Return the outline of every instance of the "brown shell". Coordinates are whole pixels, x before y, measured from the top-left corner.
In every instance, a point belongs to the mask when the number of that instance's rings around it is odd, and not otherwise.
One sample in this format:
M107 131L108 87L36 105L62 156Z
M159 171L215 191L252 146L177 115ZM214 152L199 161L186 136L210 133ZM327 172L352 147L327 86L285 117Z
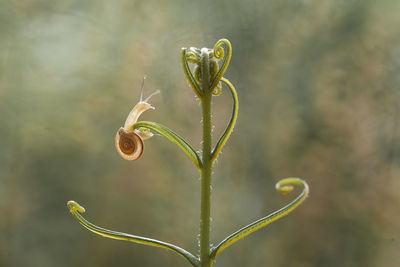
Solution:
M118 131L116 135L115 141L115 145L118 153L126 160L132 161L136 160L141 157L142 154L144 149L144 145L142 140L140 136L134 132L128 131L121 127Z

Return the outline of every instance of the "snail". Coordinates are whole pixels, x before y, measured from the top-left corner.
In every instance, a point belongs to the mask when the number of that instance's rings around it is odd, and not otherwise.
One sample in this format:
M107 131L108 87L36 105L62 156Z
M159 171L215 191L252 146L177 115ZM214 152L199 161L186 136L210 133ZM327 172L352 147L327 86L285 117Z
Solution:
M134 125L137 121L140 115L145 111L155 108L148 103L149 99L160 92L159 90L153 93L143 101L143 96L144 82L146 77L144 77L142 82L140 100L134 107L129 114L125 122L124 127L121 127L118 131L115 138L115 144L117 151L122 158L126 160L132 161L136 160L141 157L143 153L144 147L143 141L152 137L153 135L149 130L144 128L134 129Z

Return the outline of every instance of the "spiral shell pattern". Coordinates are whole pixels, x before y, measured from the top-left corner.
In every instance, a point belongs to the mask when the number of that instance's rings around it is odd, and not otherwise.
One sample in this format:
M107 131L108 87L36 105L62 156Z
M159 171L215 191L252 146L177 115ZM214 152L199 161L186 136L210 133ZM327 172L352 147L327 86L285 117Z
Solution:
M144 145L142 139L138 134L133 131L127 131L123 128L121 127L118 131L116 135L115 142L115 144L117 151L123 159L127 160L132 161L136 160L141 157L142 154L144 149Z

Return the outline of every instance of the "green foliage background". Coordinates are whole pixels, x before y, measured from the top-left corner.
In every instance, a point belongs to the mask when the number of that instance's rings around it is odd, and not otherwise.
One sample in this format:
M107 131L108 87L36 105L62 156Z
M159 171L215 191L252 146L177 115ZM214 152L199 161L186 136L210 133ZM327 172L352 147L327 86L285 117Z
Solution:
M312 188L309 199L291 215L232 246L220 255L215 266L282 266L301 267L398 266L400 262L400 218L399 207L400 165L399 98L400 70L400 1L317 0L133 1L82 0L68 1L32 0L14 1L0 0L0 266L98 266L187 266L186 262L175 254L159 249L101 238L83 229L67 211L66 202L72 198L87 208L86 218L105 227L171 242L197 253L200 177L190 161L179 149L159 136L146 141L144 157L133 163L122 160L114 150L114 136L138 98L142 76L147 73L146 92L161 91L151 102L157 110L146 112L143 118L167 125L199 148L201 136L199 103L185 80L179 60L180 47L211 47L219 38L229 38L233 47L233 58L225 76L237 86L240 103L238 123L216 166L213 186L212 233L214 244L240 227L282 206L293 198L295 193L283 197L274 191L274 184L281 178L292 176L303 177ZM224 130L231 108L231 97L224 91L214 102L215 139Z

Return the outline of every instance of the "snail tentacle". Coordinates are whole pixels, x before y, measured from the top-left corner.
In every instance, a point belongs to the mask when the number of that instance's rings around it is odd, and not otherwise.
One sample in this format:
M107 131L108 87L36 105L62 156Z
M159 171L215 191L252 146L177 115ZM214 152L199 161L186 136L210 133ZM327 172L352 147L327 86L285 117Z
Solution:
M211 258L215 259L217 255L230 245L254 232L259 229L266 226L271 223L277 220L290 213L302 203L306 198L308 196L309 190L308 184L303 180L299 178L286 178L279 181L276 185L276 189L280 192L284 194L289 192L293 190L293 185L299 185L303 187L303 190L297 198L290 203L284 207L267 216L260 219L242 228L225 238L221 243L212 249L211 254Z
M129 113L124 124L124 128L129 131L133 131L133 125L135 124L142 113L150 109L156 109L152 105L148 103L151 97L161 92L160 91L159 89L151 94L144 100L142 100L143 94L143 92L141 92L140 100Z
M175 245L165 242L154 239L124 233L106 229L95 225L86 220L81 214L85 212L85 209L76 202L74 201L68 201L67 206L74 217L81 225L90 231L99 235L113 239L119 240L123 240L150 246L158 247L173 251L177 253L183 257L191 263L195 267L199 267L199 259L189 252Z

